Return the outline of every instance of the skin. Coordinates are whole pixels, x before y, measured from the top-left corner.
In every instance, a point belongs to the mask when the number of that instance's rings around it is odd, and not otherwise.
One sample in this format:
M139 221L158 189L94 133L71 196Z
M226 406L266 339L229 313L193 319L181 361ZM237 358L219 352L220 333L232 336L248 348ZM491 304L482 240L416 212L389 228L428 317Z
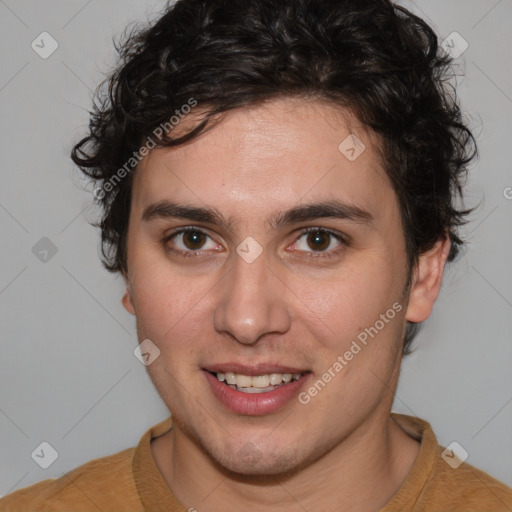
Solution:
M139 341L149 338L162 353L146 370L174 418L174 430L152 442L152 454L169 488L184 506L212 512L237 509L265 511L338 510L367 511L380 509L401 486L415 461L420 446L389 417L399 374L402 342L407 320L421 322L429 316L439 291L449 247L447 239L441 237L432 250L423 254L413 271L411 288L406 290L406 252L397 199L378 157L378 140L347 111L324 103L288 98L228 113L217 126L183 147L152 149L135 173L127 243L128 269L123 306L136 317ZM226 409L213 395L202 370L207 364L226 362L273 362L311 370L306 391L351 345L361 331L374 324L396 302L403 308L306 406L294 398L277 412L258 416L240 415ZM372 224L337 218L318 218L272 229L265 222L270 216L299 204L333 199L350 203L372 214ZM141 219L145 207L164 199L188 205L213 207L235 223L230 227L176 218ZM326 235L323 252L301 228L325 228L350 237L348 246ZM337 146L352 132L367 146L353 163L340 153ZM250 265L236 253L237 246L250 235L264 250ZM199 244L185 234L161 243L175 228L193 226L207 233ZM179 256L163 246L193 253L191 257Z

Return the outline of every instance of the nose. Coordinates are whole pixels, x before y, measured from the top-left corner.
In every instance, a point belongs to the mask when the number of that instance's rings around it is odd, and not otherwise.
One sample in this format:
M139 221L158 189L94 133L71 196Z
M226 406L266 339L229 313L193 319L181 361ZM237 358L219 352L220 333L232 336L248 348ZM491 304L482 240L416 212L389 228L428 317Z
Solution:
M230 335L240 343L247 345L255 344L264 334L282 334L288 331L291 325L291 317L286 299L288 295L286 286L280 278L270 268L264 251L255 261L249 263L235 253L233 257L234 261L231 269L219 285L220 289L214 313L214 325L216 330Z

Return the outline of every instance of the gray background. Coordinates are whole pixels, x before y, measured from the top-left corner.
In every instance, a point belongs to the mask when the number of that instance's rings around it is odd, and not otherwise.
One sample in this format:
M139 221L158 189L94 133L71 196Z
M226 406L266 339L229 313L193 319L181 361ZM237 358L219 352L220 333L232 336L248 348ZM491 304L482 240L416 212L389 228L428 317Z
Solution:
M113 63L112 35L120 33L129 22L154 18L163 5L162 1L80 0L22 1L0 0L0 42L2 61L0 69L1 157L0 223L2 231L2 262L0 276L0 305L2 341L0 414L1 442L0 495L50 477L56 477L85 462L135 445L145 430L169 415L133 351L137 344L134 320L121 306L122 280L104 271L98 259L98 232L87 223L96 217L89 191L68 156L72 145L86 131L92 91ZM448 270L439 302L416 342L416 352L405 360L393 410L429 419L442 445L457 440L469 453L468 461L512 486L512 290L512 242L511 231L512 199L511 149L512 77L510 72L512 0L435 0L403 3L432 23L443 39L456 30L470 45L460 58L460 99L478 138L482 158L473 167L467 189L468 205L482 204L463 233L471 240L466 253ZM48 469L40 469L30 454L44 440L57 450L59 457ZM60 44L50 58L42 59L31 47L31 42L45 30ZM31 249L46 236L58 249L45 263L39 260Z

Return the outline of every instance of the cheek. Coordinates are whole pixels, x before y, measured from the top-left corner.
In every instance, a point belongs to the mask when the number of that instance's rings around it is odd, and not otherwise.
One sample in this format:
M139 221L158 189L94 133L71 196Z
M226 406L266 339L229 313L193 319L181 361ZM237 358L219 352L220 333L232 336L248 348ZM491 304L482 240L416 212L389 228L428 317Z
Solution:
M137 275L132 280L133 295L139 335L150 339L162 350L169 350L172 346L173 350L186 349L190 346L190 341L204 329L204 319L206 303L204 299L211 287L211 280L207 277L195 278L170 271L169 263L161 265L154 260L151 264L139 263Z
M316 278L302 274L295 279L292 287L301 299L297 304L301 311L303 320L308 323L315 339L320 340L327 350L344 350L365 328L369 328L401 298L401 285L403 277L391 263L392 258L383 259L373 254L367 254L355 259L327 278Z

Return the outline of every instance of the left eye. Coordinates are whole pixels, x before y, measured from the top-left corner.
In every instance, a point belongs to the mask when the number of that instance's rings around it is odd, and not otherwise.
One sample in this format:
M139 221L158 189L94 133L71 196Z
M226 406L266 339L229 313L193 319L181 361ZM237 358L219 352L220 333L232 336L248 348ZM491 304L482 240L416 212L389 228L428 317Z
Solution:
M330 252L333 252L334 246L343 246L345 242L341 236L331 231L318 228L310 228L302 232L295 244L298 245L298 249L309 253L308 248L313 249L313 252L327 252L330 248ZM302 243L298 243L301 239L305 239Z

